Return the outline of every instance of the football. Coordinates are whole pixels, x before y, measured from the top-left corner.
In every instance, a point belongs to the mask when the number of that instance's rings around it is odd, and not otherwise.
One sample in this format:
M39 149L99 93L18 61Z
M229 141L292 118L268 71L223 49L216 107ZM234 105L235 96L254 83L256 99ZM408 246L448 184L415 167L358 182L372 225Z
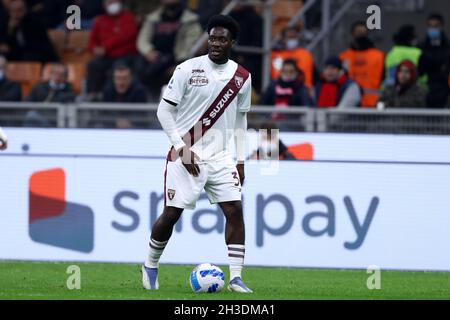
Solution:
M219 292L223 289L224 283L224 274L222 270L218 266L208 263L203 263L196 266L192 271L190 275L190 284L192 289L195 293L199 293L203 292L208 293L215 293Z

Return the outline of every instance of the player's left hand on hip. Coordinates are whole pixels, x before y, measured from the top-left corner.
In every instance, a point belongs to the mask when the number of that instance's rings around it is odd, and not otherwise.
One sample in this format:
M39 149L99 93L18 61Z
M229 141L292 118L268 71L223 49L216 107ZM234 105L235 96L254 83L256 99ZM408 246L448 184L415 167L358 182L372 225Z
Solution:
M244 164L242 163L238 164L236 166L238 172L241 185L241 187L244 183L245 177L245 173Z

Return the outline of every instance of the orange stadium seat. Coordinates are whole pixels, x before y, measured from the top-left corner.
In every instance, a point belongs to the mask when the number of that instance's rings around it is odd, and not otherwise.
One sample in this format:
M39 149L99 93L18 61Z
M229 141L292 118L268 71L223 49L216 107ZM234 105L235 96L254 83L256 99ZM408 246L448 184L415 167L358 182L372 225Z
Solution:
M80 94L82 90L82 86L86 75L86 66L81 63L70 63L66 64L68 71L68 82L72 84L73 89L76 95ZM50 77L50 70L53 63L49 63L44 66L42 73L42 81L48 81Z
M66 45L63 53L61 58L62 62L66 63L80 63L85 64L90 61L92 56L88 49L88 44L90 35L90 31L71 31L67 33Z
M59 57L61 58L65 48L66 44L66 32L62 30L51 29L47 31L49 38L55 49Z
M24 98L27 97L33 86L40 81L41 77L41 71L42 67L41 63L37 62L16 62L12 61L8 63L7 70L7 74L8 78L21 84L22 91L22 95Z
M303 1L299 0L280 0L275 2L272 8L273 19L272 32L272 37L275 37L282 29L286 27L290 19L301 9L303 5Z

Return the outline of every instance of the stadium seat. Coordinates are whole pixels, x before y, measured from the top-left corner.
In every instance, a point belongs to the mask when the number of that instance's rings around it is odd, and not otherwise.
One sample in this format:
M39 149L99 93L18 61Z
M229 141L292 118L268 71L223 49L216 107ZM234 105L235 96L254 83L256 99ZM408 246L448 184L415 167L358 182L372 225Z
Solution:
M66 44L61 58L62 62L66 63L78 63L85 64L90 61L92 56L88 49L88 44L90 35L90 31L71 31L67 33Z
M41 77L41 71L42 67L41 63L37 62L16 62L12 61L8 63L7 70L7 74L8 78L21 84L22 91L22 95L24 98L27 97L33 86L40 81Z
M274 38L282 29L286 27L291 18L301 9L303 5L302 1L298 0L282 0L280 1L275 1L275 2L272 8L273 19L272 32L272 38Z
M66 44L66 32L62 30L52 29L51 29L47 31L49 38L51 41L59 57L61 58L65 48Z
M70 82L76 95L78 95L81 93L84 80L85 79L86 69L85 65L80 63L70 63L66 64L68 71L68 82ZM47 63L44 67L42 71L42 81L48 81L50 77L50 72L52 63Z

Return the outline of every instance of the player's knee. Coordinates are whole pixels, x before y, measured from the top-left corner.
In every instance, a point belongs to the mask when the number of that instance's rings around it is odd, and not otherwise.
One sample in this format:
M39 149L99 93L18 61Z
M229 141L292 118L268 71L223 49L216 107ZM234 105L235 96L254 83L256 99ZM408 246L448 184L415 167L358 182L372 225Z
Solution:
M174 225L179 219L183 210L171 207L166 207L164 211L162 216L165 221L169 224Z
M232 202L228 203L222 205L223 210L226 217L227 221L238 223L243 223L243 213L242 206L241 202L237 201L236 202Z

